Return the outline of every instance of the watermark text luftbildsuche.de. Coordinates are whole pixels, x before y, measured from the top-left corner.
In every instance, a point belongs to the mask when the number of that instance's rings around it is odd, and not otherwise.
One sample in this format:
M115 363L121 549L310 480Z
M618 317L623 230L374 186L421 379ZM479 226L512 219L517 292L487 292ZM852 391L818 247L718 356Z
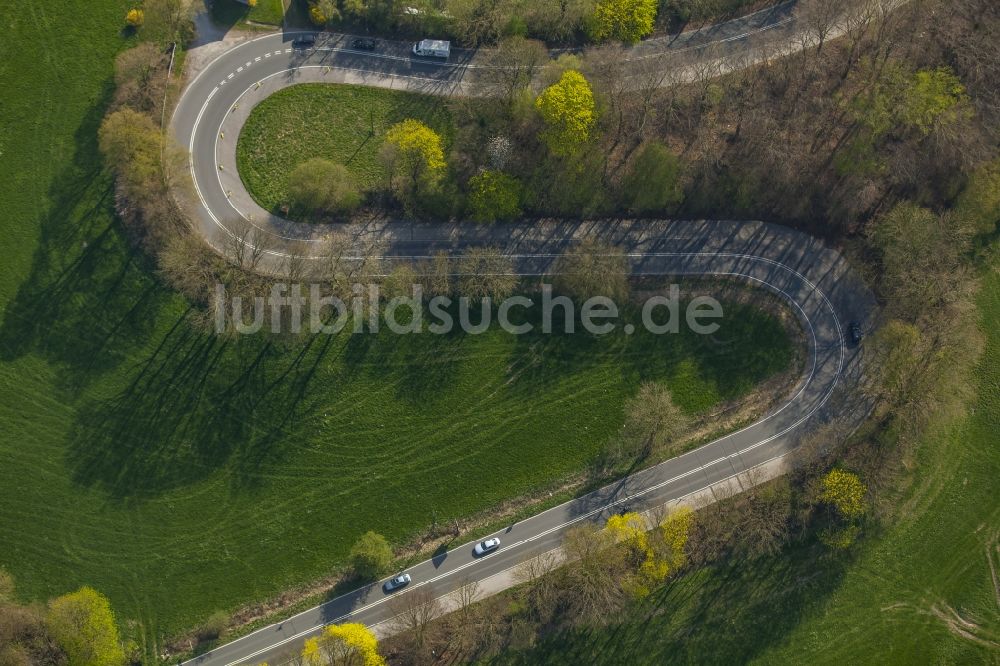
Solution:
M473 335L485 332L494 323L513 336L534 333L573 333L580 329L592 335L606 335L620 329L627 334L635 333L635 324L623 321L618 304L608 296L594 296L578 302L566 296L554 294L550 284L543 284L539 296L515 295L495 301L489 297L475 298L441 295L425 298L422 285L414 283L408 295L383 300L379 284L353 284L346 299L324 290L320 284L274 283L268 294L250 298L229 294L223 284L217 284L213 296L214 327L217 333L233 331L240 334L255 334L266 329L273 333L338 334L350 324L352 334L377 334L384 328L399 335L425 333L445 335L458 330ZM715 298L703 295L690 298L682 309L679 285L669 285L666 295L658 294L644 300L639 309L641 327L653 334L679 333L682 321L694 334L711 335L719 329L717 321L723 317L723 308Z

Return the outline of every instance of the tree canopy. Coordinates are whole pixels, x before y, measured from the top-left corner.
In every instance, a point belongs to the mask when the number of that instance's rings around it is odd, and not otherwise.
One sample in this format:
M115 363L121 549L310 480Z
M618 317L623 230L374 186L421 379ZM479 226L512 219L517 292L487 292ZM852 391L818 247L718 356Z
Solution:
M485 170L470 179L469 184L469 204L473 218L480 221L491 222L498 220L509 220L519 216L521 212L522 187L519 181L514 177L499 171Z
M861 516L865 510L865 498L866 488L857 475L842 469L833 469L823 478L821 500L831 505L845 518L855 518Z
M673 400L671 392L664 385L654 382L646 382L641 385L637 395L626 402L625 413L624 437L629 449L634 453L648 453L669 443L681 433L690 420Z
M360 537L351 550L350 555L355 571L364 578L372 579L376 578L388 569L392 561L392 551L385 537L373 531L368 531Z
M347 212L357 207L362 199L354 177L345 166L317 157L308 160L298 165L289 176L289 193L294 204L312 211L323 212Z
M595 296L604 296L622 302L628 295L628 264L624 253L620 248L606 244L592 238L588 238L570 247L554 264L552 282L555 290L573 297L581 302Z
M442 140L439 134L421 121L414 119L407 119L390 127L385 136L386 143L399 151L399 158L407 166L409 171L418 173L439 174L445 169L445 163Z
M635 43L652 32L657 12L657 0L601 0L596 6L590 31L592 37L596 40L613 39L628 43Z
M590 86L586 79L578 70L568 70L563 73L558 81L545 89L536 99L535 104L546 126L542 136L551 151L559 155L572 155L589 139L597 118L594 96Z
M387 662L378 652L378 645L375 636L365 625L358 623L333 624L325 628L320 636L308 639L305 643L302 653L303 662L308 666L384 666Z
M84 587L78 591L58 597L49 603L48 624L57 643L66 653L69 666L120 666L125 663L125 656L110 603L107 598L92 588Z

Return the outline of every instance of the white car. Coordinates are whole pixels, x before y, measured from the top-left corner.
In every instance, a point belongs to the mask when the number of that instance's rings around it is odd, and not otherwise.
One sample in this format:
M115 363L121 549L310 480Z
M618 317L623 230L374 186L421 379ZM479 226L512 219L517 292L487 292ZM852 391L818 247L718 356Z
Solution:
M414 45L412 51L415 56L427 56L448 59L450 55L450 41L440 40L424 39Z
M408 573L403 573L385 582L383 588L386 593L391 592L406 585L411 582L411 577Z
M480 556L497 549L500 545L500 539L495 537L483 541L477 544L474 548L474 553L476 556Z

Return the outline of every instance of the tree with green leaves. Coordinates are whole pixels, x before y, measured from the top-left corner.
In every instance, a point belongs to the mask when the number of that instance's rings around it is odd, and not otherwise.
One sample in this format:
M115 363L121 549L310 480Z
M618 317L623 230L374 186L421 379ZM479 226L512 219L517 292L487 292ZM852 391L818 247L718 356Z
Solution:
M652 32L657 14L657 0L601 0L597 3L590 27L591 37L598 41L612 39L634 44Z
M920 70L914 73L900 89L901 102L898 108L899 119L905 125L916 128L921 134L929 134L937 123L956 120L964 113L968 112L968 98L961 82L951 69L946 66L931 70Z
M319 213L347 213L357 208L361 201L361 195L354 176L345 166L322 158L316 157L301 163L289 175L288 191L293 204L309 211Z
M854 138L844 146L836 162L841 173L875 173L884 166L878 150L882 141L889 135L902 136L913 134L919 137L950 127L971 117L972 111L964 87L952 71L946 67L909 73L900 66L889 62L873 86L866 86L867 92L853 99L851 106L857 124Z
M624 180L622 190L623 199L630 212L645 213L661 212L683 200L683 191L681 185L682 168L679 158L664 145L656 141L645 144L639 152L633 163L630 171Z
M551 151L555 154L565 156L573 155L589 140L597 119L597 115L594 97L590 86L586 79L578 70L568 70L563 73L558 81L545 89L535 101L535 105L545 124L542 137Z
M470 179L469 184L469 206L473 218L479 221L492 222L499 220L508 220L518 217L521 213L522 187L519 181L514 177L499 171L485 170Z
M138 190L153 187L152 180L160 178L162 173L160 159L162 141L160 133L152 118L148 115L129 108L123 108L105 117L98 131L99 147L106 161L123 180L132 193L136 194Z
M55 641L66 653L69 666L122 666L126 659L111 606L107 598L92 588L84 587L78 591L58 597L49 603L47 622Z
M392 563L393 557L391 548L385 537L373 531L368 531L359 538L350 551L350 558L355 572L364 579L376 579L388 570Z
M439 184L446 170L443 143L441 136L427 125L417 119L407 119L390 127L385 136L385 141L382 151L382 158L388 170L391 186L397 174L403 178L403 190L410 195L416 195Z
M547 40L555 42L561 42L566 40L582 29L593 13L596 0L532 0L522 4L523 18L525 23L531 27L531 32Z
M981 234L983 235L995 232L1000 224L1000 159L981 165L972 173L966 186L959 197L955 207L955 214L962 229L971 235Z

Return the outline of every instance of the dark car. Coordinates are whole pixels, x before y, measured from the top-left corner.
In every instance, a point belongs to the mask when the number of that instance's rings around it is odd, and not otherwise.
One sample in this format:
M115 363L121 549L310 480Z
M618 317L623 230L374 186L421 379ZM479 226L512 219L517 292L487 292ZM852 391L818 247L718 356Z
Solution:
M315 46L316 39L314 35L303 35L294 39L292 43L293 48L302 49L311 48Z
M351 48L359 50L375 50L378 42L372 38L357 38L351 41Z
M858 346L863 341L864 334L860 326L857 322L851 322L848 327L850 340L853 346Z

